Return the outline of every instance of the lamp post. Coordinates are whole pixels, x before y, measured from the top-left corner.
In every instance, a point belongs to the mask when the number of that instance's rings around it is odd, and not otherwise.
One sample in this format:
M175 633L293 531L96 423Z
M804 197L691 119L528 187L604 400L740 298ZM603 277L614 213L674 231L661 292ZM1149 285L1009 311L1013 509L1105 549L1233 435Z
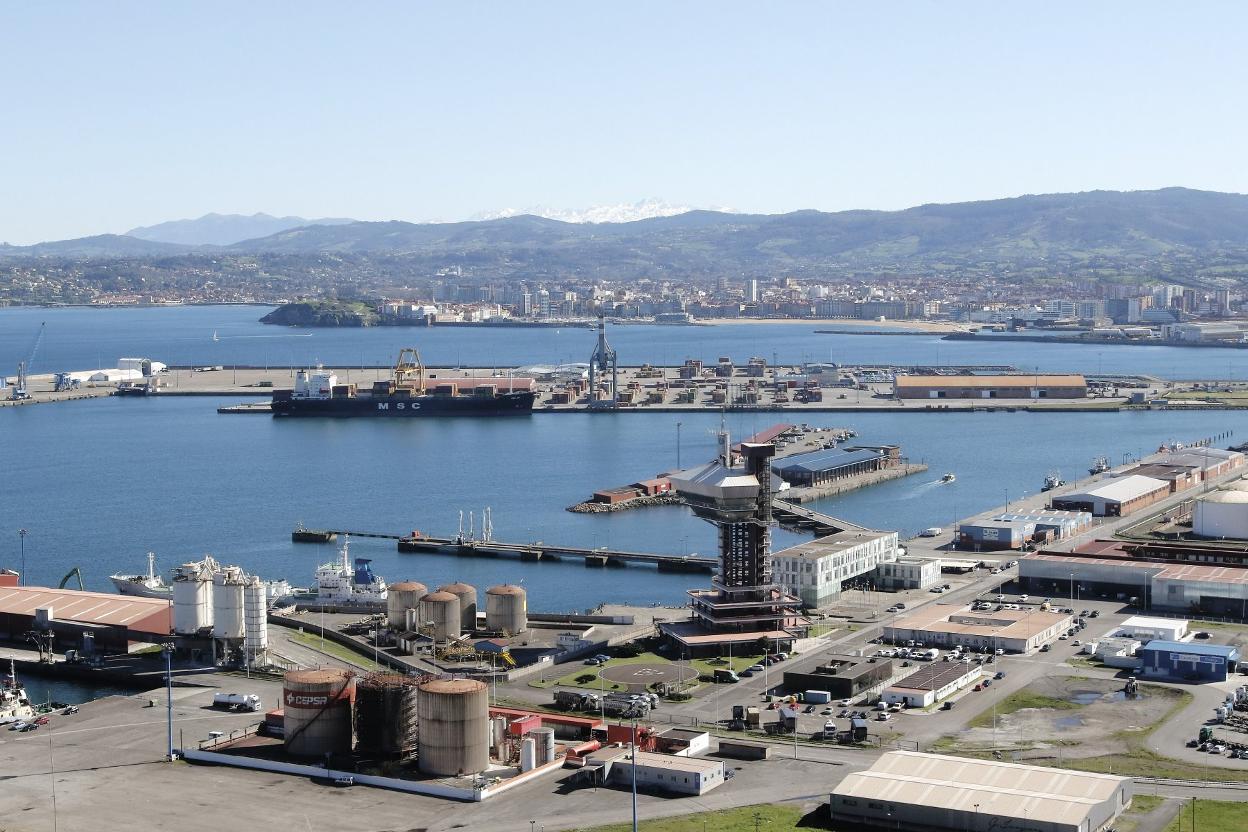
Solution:
M677 469L681 469L681 434L682 422L678 421L676 424L676 431L677 445L676 452Z
M172 643L164 643L161 649L165 659L166 669L167 722L167 760L174 761L173 734L173 718L171 684L171 660L173 649Z
M21 573L19 577L19 584L25 586L25 575L26 571L24 542L28 531L24 528L19 528L18 532L20 540L21 556Z
M637 755L636 736L637 724L635 718L632 722L632 729L630 737L630 744L632 748L632 793L631 797L632 803L632 831L637 832L638 828L637 809L637 768L639 763Z

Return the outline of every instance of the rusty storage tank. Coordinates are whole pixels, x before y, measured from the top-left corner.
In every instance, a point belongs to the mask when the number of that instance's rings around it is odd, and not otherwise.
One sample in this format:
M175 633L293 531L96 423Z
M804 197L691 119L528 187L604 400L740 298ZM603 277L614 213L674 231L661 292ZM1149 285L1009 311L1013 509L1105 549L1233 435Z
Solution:
M354 674L341 669L292 670L285 674L283 683L284 739L286 751L293 755L313 757L351 752L353 735Z
M501 631L511 634L517 634L527 629L527 607L526 592L522 587L514 585L498 585L488 589L486 606L487 628L492 631Z
M406 623L405 614L407 609L418 609L420 599L428 592L428 588L423 584L413 581L405 581L389 585L387 599L387 620L390 627L396 630L405 630Z
M401 674L380 672L363 677L356 685L355 712L355 727L358 751L363 754L385 757L403 757L415 751L417 736L417 699L418 679Z
M477 591L475 587L461 582L455 582L438 588L438 592L448 592L459 597L460 607L461 630L469 632L476 630L477 604Z
M460 636L460 620L459 599L456 595L445 592L434 592L421 597L419 628L421 632L429 632L436 641L443 641Z
M439 776L471 775L483 771L489 766L490 726L488 712L488 688L484 682L467 679L438 679L425 682L418 687L418 718L420 724L418 742L418 768L424 773Z

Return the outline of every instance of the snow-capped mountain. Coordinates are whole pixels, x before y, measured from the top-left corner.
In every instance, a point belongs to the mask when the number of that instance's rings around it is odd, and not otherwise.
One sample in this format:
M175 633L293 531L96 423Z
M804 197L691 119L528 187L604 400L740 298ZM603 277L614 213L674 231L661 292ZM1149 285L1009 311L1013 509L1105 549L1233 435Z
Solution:
M572 223L614 223L629 222L657 217L673 216L700 209L696 206L676 205L652 198L629 204L603 205L577 209L561 209L538 205L523 209L506 209L474 215L471 220L490 220L525 215L532 215ZM710 210L733 213L733 209L718 207L706 207Z

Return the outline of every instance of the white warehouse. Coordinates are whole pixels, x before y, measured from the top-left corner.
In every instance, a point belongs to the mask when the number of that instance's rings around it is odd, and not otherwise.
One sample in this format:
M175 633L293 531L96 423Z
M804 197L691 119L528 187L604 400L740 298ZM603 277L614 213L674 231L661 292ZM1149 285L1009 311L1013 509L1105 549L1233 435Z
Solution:
M1142 616L1131 616L1122 622L1114 633L1112 637L1129 638L1143 642L1155 640L1178 642L1186 639L1190 622L1185 620Z

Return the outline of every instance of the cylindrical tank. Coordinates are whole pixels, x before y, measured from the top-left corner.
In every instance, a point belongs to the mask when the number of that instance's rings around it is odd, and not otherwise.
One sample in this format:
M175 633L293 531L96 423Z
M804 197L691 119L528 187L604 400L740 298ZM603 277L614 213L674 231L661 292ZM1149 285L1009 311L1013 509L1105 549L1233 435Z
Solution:
M420 601L420 631L431 632L432 637L439 642L454 638L458 638L460 634L460 614L458 597L450 593L436 592L423 596Z
M555 757L555 732L553 728L537 728L528 733L534 738L536 745L536 764L540 766L553 761Z
M285 749L291 755L321 757L328 753L348 753L352 747L353 727L354 677L350 672L339 669L289 671L285 674L283 696Z
M502 758L502 752L506 738L506 717L495 717L490 720L491 742L491 748L494 752L496 757Z
M448 592L457 596L460 604L460 626L463 631L471 632L476 629L477 605L477 591L473 586L460 582L456 582L439 587L438 592Z
M268 593L266 585L257 577L253 576L244 589L244 614L245 620L244 649L251 663L256 663L267 650L268 642L267 616L268 602Z
M1215 491L1196 500L1193 516L1193 534L1207 538L1248 539L1248 491Z
M500 631L510 634L517 634L527 629L527 609L526 592L522 587L514 585L498 585L488 589L486 608L487 630Z
M521 772L526 772L531 770L536 767L536 740L530 736L524 736L521 741L520 766Z
M393 757L406 755L415 750L417 739L417 679L399 673L374 673L361 679L356 686L355 721L358 751L364 754Z
M436 679L421 684L418 689L418 716L420 725L418 743L418 768L425 773L438 776L450 776L476 774L488 768L490 733L488 710L488 689L484 682L467 679Z
M1222 486L1222 490L1237 491L1244 491L1248 492L1248 478L1240 478Z
M247 578L238 566L228 566L213 575L212 601L213 613L212 636L217 639L239 640L244 638L245 630L245 622L244 597Z
M387 618L389 626L393 629L400 630L406 627L406 609L417 609L421 598L428 592L428 588L423 584L412 580L389 585L387 599Z
M177 634L192 635L212 626L212 573L201 563L186 563L176 569L173 577L174 629Z

